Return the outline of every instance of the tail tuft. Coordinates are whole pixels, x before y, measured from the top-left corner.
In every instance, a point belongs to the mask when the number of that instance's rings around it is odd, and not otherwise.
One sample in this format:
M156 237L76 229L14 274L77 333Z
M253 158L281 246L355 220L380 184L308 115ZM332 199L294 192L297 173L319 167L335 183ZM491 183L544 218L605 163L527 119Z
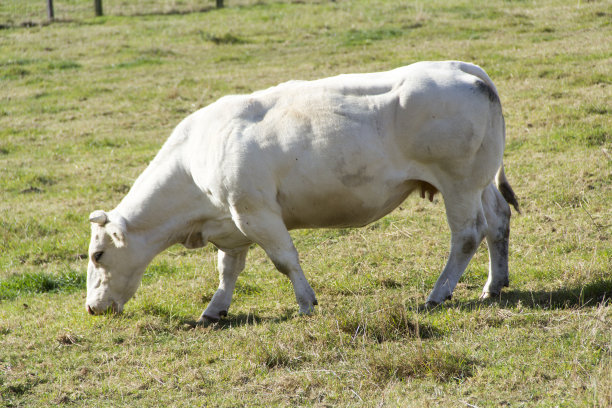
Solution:
M495 179L495 183L498 189L506 201L514 207L516 211L520 214L519 205L516 196L505 175L504 167L502 163L496 175Z
M516 211L520 214L521 212L519 208L519 205L515 194L513 190L508 182L504 182L498 186L498 188L505 200L514 207Z

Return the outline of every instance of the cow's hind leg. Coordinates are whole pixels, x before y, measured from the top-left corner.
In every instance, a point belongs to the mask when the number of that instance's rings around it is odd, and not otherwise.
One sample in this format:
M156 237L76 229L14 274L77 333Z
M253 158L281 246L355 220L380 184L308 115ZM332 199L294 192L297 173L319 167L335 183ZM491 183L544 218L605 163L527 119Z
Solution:
M451 231L451 242L450 255L444 268L427 300L427 306L437 305L450 298L455 287L477 249L484 236L487 229L487 224L481 202L481 191L472 193L458 192L454 194L449 193L443 194L447 214L447 218Z
M234 220L242 232L250 239L263 248L278 270L289 278L293 286L300 313L305 314L312 313L317 302L314 292L307 280L300 266L298 254L290 235L281 217L272 211L263 210L256 213L240 214L236 215Z
M205 310L198 321L198 324L216 322L222 317L226 316L230 305L238 276L243 271L248 250L248 246L230 250L223 250L219 249L218 254L219 287Z
M482 199L483 207L488 226L486 233L486 238L489 251L489 274L488 279L483 289L481 299L498 296L501 292L502 288L509 285L508 262L508 255L510 224L510 218L511 214L509 205L496 187L492 183L483 192Z

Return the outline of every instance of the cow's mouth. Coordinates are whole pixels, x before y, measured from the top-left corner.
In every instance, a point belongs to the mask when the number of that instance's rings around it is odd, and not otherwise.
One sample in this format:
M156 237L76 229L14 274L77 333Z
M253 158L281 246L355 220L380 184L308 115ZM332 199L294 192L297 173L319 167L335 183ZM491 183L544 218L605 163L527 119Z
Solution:
M121 313L122 312L122 308L114 301L113 301L110 306L105 309L98 309L89 305L86 305L86 309L89 314L92 315L99 315L108 313L117 314Z

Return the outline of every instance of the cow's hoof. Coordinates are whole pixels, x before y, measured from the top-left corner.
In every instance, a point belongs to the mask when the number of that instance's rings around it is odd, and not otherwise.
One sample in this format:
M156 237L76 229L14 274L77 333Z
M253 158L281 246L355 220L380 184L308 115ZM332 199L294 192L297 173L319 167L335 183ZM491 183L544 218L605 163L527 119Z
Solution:
M295 296L299 307L299 313L302 315L311 315L315 311L315 306L319 304L314 293L311 289L306 296Z
M218 323L220 319L226 317L228 314L227 310L221 310L217 312L212 311L212 313L207 310L205 310L197 322L198 326L207 326L213 324Z
M197 322L193 320L188 320L184 322L182 327L184 331L185 330L190 330L194 329L197 325Z
M427 301L425 304L420 307L419 306L419 311L428 311L432 310L438 306L439 306L440 303L433 301Z
M303 316L309 316L313 314L315 309L314 308L315 303L311 306L302 308L301 306L300 309L299 314Z
M211 316L202 315L196 322L196 326L203 327L207 327L211 325L215 324L219 322L219 318L215 318Z
M315 310L315 306L318 305L316 298L311 302L309 302L305 304L303 303L299 305L299 314L302 315L311 315L313 314Z
M480 295L479 300L483 300L495 298L499 297L499 293L485 292L484 292Z

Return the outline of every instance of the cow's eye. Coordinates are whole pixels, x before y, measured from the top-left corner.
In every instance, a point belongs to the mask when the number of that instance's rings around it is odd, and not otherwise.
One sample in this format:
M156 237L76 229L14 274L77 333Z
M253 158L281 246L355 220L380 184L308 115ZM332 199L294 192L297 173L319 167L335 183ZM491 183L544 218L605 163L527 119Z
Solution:
M98 263L101 257L102 257L104 253L103 251L99 251L94 253L92 259L93 257L94 262Z

